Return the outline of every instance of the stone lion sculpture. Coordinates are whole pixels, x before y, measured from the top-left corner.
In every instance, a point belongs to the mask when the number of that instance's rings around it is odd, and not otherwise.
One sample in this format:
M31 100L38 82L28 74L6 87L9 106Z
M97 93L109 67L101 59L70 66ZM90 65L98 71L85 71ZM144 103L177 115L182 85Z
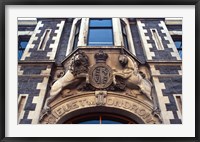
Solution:
M49 105L57 96L64 88L69 89L75 87L84 80L85 80L87 84L89 82L88 75L88 67L89 65L88 58L84 52L78 51L80 52L75 53L71 60L69 68L63 77L59 78L52 86L49 95L51 95L47 98L43 108L42 114L43 114L42 118L49 110L50 112L50 108Z
M146 95L146 97L152 100L151 94L152 84L148 79L142 77L138 70L138 66L136 62L129 57L125 55L120 55L118 59L123 68L123 70L119 71L114 71L113 74L113 82L116 86L117 82L116 77L120 77L126 80L126 86L131 89L135 89L135 88L139 87L142 93Z

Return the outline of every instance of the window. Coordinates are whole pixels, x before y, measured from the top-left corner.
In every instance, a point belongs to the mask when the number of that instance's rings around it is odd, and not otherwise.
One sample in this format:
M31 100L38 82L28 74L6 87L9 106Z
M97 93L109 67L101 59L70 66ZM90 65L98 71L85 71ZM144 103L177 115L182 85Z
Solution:
M174 95L175 103L177 108L177 112L178 118L182 120L182 95L180 94L172 94Z
M122 33L124 44L124 48L128 49L129 51L128 41L126 29L126 25L121 19L121 27Z
M46 29L42 37L41 38L40 45L39 43L38 50L45 50L46 45L48 40L49 40L51 32L51 29Z
M21 96L18 106L18 117L22 111L23 111L26 100L26 97L28 96Z
M78 41L80 29L81 20L79 20L76 24L76 28L74 37L73 50L77 49Z
M105 114L100 114L96 113L98 114L85 114L87 115L77 117L70 120L71 121L63 122L66 124L137 124L136 122L127 118L126 117L117 115L104 113Z
M91 46L112 46L113 44L113 36L112 23L112 19L98 19L94 18L96 19L90 19L89 23L88 40L88 45Z
M177 49L181 58L182 58L182 37L180 36L172 36L172 38Z
M177 104L178 107L182 115L182 100L181 96L175 96Z
M163 45L160 37L157 30L155 29L150 29L152 34L152 37L158 50L164 50L164 46Z
M23 119L25 109L24 111L24 109L27 102L28 94L19 94L18 101L18 123L20 123L20 120Z
M18 60L20 60L22 56L27 45L30 38L30 36L18 36Z

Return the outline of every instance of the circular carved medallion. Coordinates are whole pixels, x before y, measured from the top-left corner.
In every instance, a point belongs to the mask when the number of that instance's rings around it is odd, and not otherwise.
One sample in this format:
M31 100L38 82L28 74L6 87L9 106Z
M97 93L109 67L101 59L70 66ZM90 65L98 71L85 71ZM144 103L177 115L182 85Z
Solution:
M109 66L104 63L98 63L95 65L90 69L89 76L90 81L91 85L95 87L96 88L107 88L108 86L112 84L112 70Z

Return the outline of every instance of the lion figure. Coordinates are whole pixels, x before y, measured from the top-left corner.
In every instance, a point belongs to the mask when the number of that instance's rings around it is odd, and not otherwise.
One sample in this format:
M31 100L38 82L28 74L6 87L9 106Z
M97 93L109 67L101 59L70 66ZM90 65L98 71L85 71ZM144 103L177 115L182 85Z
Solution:
M57 96L64 88L68 89L75 88L80 82L85 80L87 84L89 82L88 75L88 68L89 64L88 62L88 58L84 52L78 51L80 52L75 53L71 60L69 68L63 77L59 78L52 86L49 95L50 95L46 100L43 110L43 114L48 112L50 109L49 105Z
M116 86L117 83L116 78L116 76L118 76L126 80L126 86L131 89L134 89L139 88L143 94L145 94L148 99L152 100L151 94L152 84L148 79L142 77L138 70L138 66L136 62L129 57L125 55L120 55L119 57L119 61L123 68L123 70L118 71L114 71L113 76L113 82Z

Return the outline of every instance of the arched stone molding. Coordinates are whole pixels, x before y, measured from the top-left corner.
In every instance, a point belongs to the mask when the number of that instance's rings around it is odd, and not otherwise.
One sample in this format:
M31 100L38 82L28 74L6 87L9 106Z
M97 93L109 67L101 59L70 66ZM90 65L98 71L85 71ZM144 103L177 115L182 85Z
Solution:
M100 112L111 113L122 115L126 117L129 117L129 119L133 120L140 124L157 124L161 123L157 117L153 115L153 105L141 99L136 98L122 93L110 92L104 91L103 94L103 99L99 99L98 93L102 91L96 91L94 92L88 92L77 94L60 99L58 99L51 104L51 110L50 114L46 115L42 121L41 122L41 123L46 124L59 124L64 122L78 115L83 114L86 112ZM98 102L100 101L101 103Z

